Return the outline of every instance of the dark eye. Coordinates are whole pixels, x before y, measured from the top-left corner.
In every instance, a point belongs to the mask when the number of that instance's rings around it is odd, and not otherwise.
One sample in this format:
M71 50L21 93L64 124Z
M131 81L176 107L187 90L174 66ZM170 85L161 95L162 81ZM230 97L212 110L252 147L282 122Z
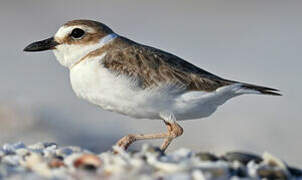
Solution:
M82 29L76 28L74 29L73 29L70 35L71 37L76 38L81 38L85 33Z

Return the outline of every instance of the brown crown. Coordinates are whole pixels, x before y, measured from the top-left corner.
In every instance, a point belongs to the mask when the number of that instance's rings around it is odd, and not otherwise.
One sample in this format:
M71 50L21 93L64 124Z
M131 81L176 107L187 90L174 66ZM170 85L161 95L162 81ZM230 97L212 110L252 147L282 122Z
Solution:
M96 21L88 20L73 20L64 24L64 26L78 26L76 25L83 26L87 26L94 29L95 31L95 33L86 33L86 34L82 39L78 39L76 40L72 38L69 36L65 37L62 39L58 39L56 40L60 43L71 44L94 44L98 42L101 38L113 32L114 31L104 24Z

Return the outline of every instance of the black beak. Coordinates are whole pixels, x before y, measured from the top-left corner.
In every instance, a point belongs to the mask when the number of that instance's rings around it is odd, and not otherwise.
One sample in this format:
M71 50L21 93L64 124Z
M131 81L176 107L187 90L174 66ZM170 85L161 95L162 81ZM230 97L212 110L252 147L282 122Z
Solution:
M40 41L35 42L30 44L26 47L25 46L24 51L33 52L37 51L41 51L55 49L55 46L59 44L59 43L55 41L53 37Z

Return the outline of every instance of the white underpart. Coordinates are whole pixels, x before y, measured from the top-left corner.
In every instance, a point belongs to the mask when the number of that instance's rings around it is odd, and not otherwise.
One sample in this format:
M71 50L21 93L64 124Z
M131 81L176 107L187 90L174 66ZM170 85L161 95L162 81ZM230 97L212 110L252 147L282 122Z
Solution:
M67 67L70 68L75 63L90 52L91 52L99 48L100 48L111 41L117 37L118 37L118 35L114 33L112 33L102 38L98 43L89 45L85 44L84 45L80 44L61 44L56 46L56 49L53 51L57 59L62 65ZM55 35L55 39L60 39L65 37L69 35L74 28L80 28L87 32L93 33L95 31L94 30L88 27L84 26L70 26L68 27L62 26Z
M117 75L102 66L102 58L106 55L105 53L100 56L87 59L74 66L70 71L70 78L73 89L78 96L105 109L137 118L156 119L163 119L167 121L181 120L201 118L207 117L216 111L217 107L221 105L233 97L243 94L252 92L243 90L240 83L235 84L219 88L214 92L192 91L186 91L182 88L172 84L168 85L163 85L157 88L149 89L141 89L138 82L134 79L123 75Z

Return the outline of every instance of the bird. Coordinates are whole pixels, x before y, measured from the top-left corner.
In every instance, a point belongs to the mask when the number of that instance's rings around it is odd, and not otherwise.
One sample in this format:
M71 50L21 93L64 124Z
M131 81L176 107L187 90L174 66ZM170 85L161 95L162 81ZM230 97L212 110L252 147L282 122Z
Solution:
M116 145L125 150L133 143L138 140L157 139L164 139L160 149L165 151L174 138L183 135L183 129L178 122L186 120L207 118L215 112L217 108L232 98L245 94L255 94L281 96L280 91L277 89L226 79L218 76L198 67L187 61L175 55L160 49L142 44L129 39L116 33L108 26L98 21L80 19L69 21L60 27L53 37L40 41L29 44L23 51L34 52L41 51L52 50L59 63L69 69L69 76L72 88L77 96L103 109L129 116L133 118L140 119L162 120L166 126L167 131L162 133L140 134L130 134L123 137L117 141Z

